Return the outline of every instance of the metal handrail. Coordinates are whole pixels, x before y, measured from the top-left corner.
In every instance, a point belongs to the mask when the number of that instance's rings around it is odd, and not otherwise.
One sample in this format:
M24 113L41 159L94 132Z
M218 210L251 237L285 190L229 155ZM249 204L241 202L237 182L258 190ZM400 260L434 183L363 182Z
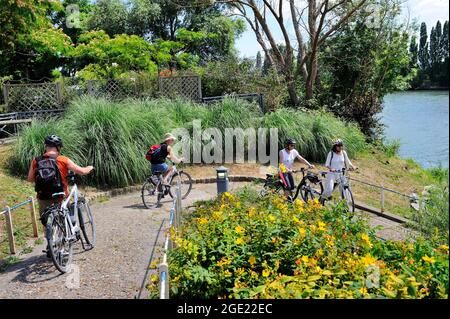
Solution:
M407 198L411 200L412 201L417 201L418 199L417 195L413 194L411 195L407 195L397 191L387 188L382 185L378 185L363 181L351 177L347 177L347 179L363 184L373 187L381 189Z
M6 223L6 227L8 235L8 239L10 248L10 253L15 255L16 251L14 233L13 229L12 212L17 209L28 204L30 204L31 221L33 230L33 234L36 239L38 236L38 231L35 206L34 198L31 195L28 200L12 206L6 206L4 210L0 212L0 216L5 214Z
M172 247L172 244L170 240L170 234L167 232L164 244L164 253L162 262L158 266L159 277L160 283L160 299L169 299L169 269L167 259L167 254ZM179 228L182 207L181 198L181 184L179 179L178 179L174 198L172 202L172 206L170 211L169 224L169 229L172 227Z

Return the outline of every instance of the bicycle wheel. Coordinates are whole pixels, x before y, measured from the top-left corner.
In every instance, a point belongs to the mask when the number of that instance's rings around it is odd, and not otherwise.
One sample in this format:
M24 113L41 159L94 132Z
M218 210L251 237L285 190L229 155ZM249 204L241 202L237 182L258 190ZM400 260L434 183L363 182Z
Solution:
M355 211L355 205L353 195L351 190L349 187L345 187L342 191L341 195L342 199L346 201L349 211L349 212L354 213Z
M162 191L157 192L157 188L155 182L150 178L145 181L145 182L142 187L141 191L141 195L144 206L148 209L154 208L158 206L159 206L161 198L162 198Z
M309 180L305 179L300 183L299 187L301 198L306 202L310 201L308 200L313 200L320 197L320 196L323 192L323 187L322 182L316 183L311 183Z
M61 273L65 273L70 270L70 266L73 258L73 242L68 239L69 234L66 233L65 226L65 216L60 214L58 211L54 211L53 213L49 215L46 226L46 236L50 255L55 266Z
M78 204L78 215L80 228L82 232L85 241L89 247L85 247L85 250L93 249L96 241L96 235L94 222L92 214L88 203L85 198L80 198Z
M178 173L171 177L170 184L171 186L169 190L169 195L173 198L175 194L175 188L177 185L178 180L180 177L181 185L181 189L182 199L185 199L189 194L192 188L192 180L191 176L187 173L183 171L178 172Z

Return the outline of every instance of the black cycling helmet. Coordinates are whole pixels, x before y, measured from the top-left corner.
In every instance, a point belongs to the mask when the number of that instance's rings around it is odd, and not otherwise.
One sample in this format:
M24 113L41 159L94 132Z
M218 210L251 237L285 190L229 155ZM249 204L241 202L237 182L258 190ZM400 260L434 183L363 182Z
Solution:
M63 146L62 139L59 137L55 135L50 135L46 137L44 143L46 146L55 147L59 147L59 148Z
M289 139L286 139L285 143L286 147L288 145L295 145L296 143L296 141L292 138L288 138Z

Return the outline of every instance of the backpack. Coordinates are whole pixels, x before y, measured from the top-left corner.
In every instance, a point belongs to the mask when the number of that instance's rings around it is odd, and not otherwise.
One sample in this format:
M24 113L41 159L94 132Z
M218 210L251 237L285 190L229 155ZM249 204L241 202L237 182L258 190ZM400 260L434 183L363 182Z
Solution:
M161 152L161 146L160 144L156 144L151 146L149 151L147 152L146 156L145 156L148 161L151 161L153 157L153 159L157 158Z
M59 169L55 158L41 156L41 157L36 158L36 165L37 165L35 173L35 189L38 194L40 199L52 199L52 194L57 193L64 192L64 187L62 181L61 173Z

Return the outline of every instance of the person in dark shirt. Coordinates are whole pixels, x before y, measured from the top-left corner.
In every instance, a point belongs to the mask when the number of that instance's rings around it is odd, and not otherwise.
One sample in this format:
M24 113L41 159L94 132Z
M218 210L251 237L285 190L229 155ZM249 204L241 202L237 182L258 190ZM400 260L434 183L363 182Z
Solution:
M168 157L172 162L177 163L184 161L184 158L177 158L173 152L172 146L175 142L175 138L172 134L168 133L164 137L164 142L160 144L160 151L158 152L158 156L152 157L151 161L151 165L152 173L159 172L163 172L163 184L168 186L168 179L173 171L173 167L171 166L169 167L165 162Z

